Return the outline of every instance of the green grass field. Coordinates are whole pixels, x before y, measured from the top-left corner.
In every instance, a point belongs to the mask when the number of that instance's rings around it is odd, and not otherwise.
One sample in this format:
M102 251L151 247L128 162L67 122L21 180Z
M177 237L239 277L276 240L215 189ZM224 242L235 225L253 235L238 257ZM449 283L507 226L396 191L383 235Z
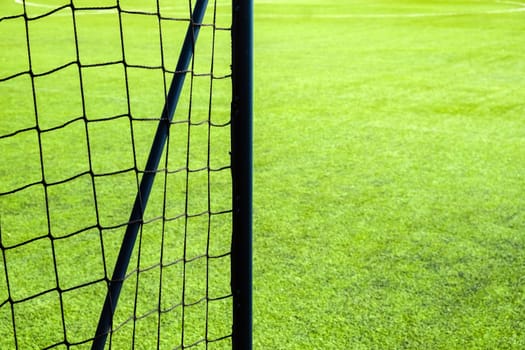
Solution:
M255 0L254 345L258 349L525 349L525 141L525 4L517 1L477 0ZM53 270L50 239L42 239L4 253L10 272L11 297L17 300L56 286L55 272L65 290L103 277L105 264L112 266L123 232L117 228L104 230L105 257L95 228L69 238L54 240L58 272ZM47 222L41 186L0 198L3 247L47 234L49 222L55 237L64 237L96 220L88 174L62 186L49 186L50 218ZM93 121L130 112L137 118L157 117L162 104L162 73L133 67L129 72L130 106L127 101L121 65L85 69L86 118ZM188 276L181 279L183 263L166 266L162 294L159 298L159 267L131 275L118 318L122 323L132 314L145 315L160 302L163 309L181 303L181 282L187 282L186 303L198 300L205 292L206 264L201 258L187 264ZM108 121L89 122L93 172L101 174L144 164L155 121L129 121L124 117ZM152 195L140 258L130 265L146 269L169 259L197 257L205 252L208 217L196 216L190 220L191 241L182 249L183 220L170 220L164 258L160 258L159 237L163 186ZM206 165L208 133L212 133L211 167L219 167L228 162L228 128L205 128L208 94L196 88L189 164L185 159L187 136L173 137L171 167L196 169ZM88 169L84 122L77 121L42 136L47 181L58 181ZM37 79L40 124L49 129L83 113L74 66ZM18 322L21 349L44 347L63 336L56 290L26 303L16 304L15 312L26 315ZM42 178L35 131L0 140L0 192ZM121 59L115 15L79 16L81 62L87 64ZM36 50L32 62L37 73L75 58L70 32L59 29L71 25L67 16L56 16L51 20L33 22ZM62 294L69 341L78 341L91 335L105 285L97 283ZM135 175L129 172L97 180L100 225L109 227L127 221L136 185ZM0 84L0 136L31 125L33 121L30 78L23 76ZM0 20L0 62L0 79L28 67L22 20ZM130 64L159 65L158 37L146 18L130 17L126 27ZM185 170L169 175L167 217L176 217L184 212ZM181 306L161 318L162 349L180 345ZM207 195L205 173L189 173L189 212L195 214L211 209L200 201ZM228 251L228 215L211 216L212 255ZM211 119L220 125L228 121L228 81L217 80ZM203 337L203 304L185 308L186 343ZM157 315L138 321L136 348L150 349L156 346ZM229 174L218 171L213 179L211 210L227 209ZM210 269L212 295L228 293L227 261L217 260ZM210 335L224 334L230 326L229 301L210 305L215 322ZM7 304L0 306L0 348L13 349L11 311ZM228 32L223 32L216 65L221 75L227 72ZM114 348L129 348L133 330L127 322L115 338ZM0 17L20 13L20 5L10 0L0 0ZM179 112L173 135L187 135L184 111ZM184 26L175 21L164 28L176 39ZM0 274L0 303L8 299L4 273ZM197 70L209 61L204 44ZM128 0L122 6L149 6ZM176 52L181 39L165 49ZM47 9L31 7L33 17ZM205 31L201 39L209 43L212 34ZM138 301L134 303L135 283L139 284ZM225 349L228 341L209 348ZM166 8L176 16L179 8ZM137 150L133 156L131 134Z
M524 5L515 2L475 1L374 0L370 1L261 1L256 7L255 224L255 343L258 349L518 349L525 348L525 102L525 20Z

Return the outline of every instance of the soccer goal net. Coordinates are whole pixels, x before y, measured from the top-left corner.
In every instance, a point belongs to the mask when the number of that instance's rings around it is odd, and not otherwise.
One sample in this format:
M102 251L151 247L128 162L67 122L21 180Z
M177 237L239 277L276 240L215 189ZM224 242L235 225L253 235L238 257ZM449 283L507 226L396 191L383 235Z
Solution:
M0 349L247 349L251 347L251 41L252 3L240 0L2 0L0 10L0 235Z

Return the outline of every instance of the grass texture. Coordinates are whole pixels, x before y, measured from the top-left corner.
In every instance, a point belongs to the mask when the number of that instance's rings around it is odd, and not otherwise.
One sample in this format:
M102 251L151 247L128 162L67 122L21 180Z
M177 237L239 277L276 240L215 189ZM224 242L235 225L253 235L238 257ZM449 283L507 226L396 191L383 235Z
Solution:
M525 152L525 64L521 56L525 41L525 5L500 1L288 1L262 1L256 6L255 229L255 344L258 349L518 349L525 347Z
M525 152L525 60L525 12L520 2L483 0L347 0L255 0L255 53L254 344L256 349L516 349L525 348ZM123 68L117 64L99 68L85 68L85 111L90 127L93 172L101 174L144 164L155 123L145 120L130 122L125 117L103 122L105 117L132 112L137 118L157 117L162 99L162 74L141 68L129 69L130 107L122 81ZM5 252L15 301L54 287L57 273L64 290L104 276L106 264L110 270L123 232L117 228L104 230L105 256L101 256L96 228L66 239L40 240ZM168 265L164 271L163 297L159 299L159 268L131 275L118 319L123 322L131 315L145 315L160 302L164 309L181 302L182 282L187 283L186 303L196 302L205 292L206 263L198 258L193 263ZM50 225L56 237L63 237L95 220L89 174L63 186L50 187ZM10 246L48 233L42 188L36 187L9 197L9 205L2 203L2 244ZM77 121L42 137L47 180L54 182L86 170L87 152L83 122ZM39 116L43 128L51 128L81 114L74 66L37 79L37 98L42 100ZM18 323L20 348L41 348L63 336L56 291L17 305L14 312L28 315ZM0 191L41 178L35 134L21 133L15 142L0 140ZM78 16L82 64L121 59L115 15ZM37 73L75 57L68 31L57 31L69 17L57 16L35 25L34 69ZM186 318L188 344L202 336L204 308L199 304L165 314L160 320L146 316L137 323L135 347L147 349L155 347L157 322L161 322L161 335L179 333L181 319ZM136 185L134 174L98 177L100 224L106 228L127 220ZM74 342L91 333L104 283L63 293L67 335ZM0 135L34 124L32 105L19 100L31 92L30 79L22 76L0 86ZM0 78L27 67L27 49L22 31L23 21L0 21L0 49L11 54L0 56ZM158 38L145 18L129 16L125 29L134 40L126 57L131 64L159 65ZM203 254L208 221L198 215L190 221L193 242L182 249L182 220L169 221L165 256L192 258ZM162 186L153 195L141 253L131 264L146 269L160 262L159 240ZM189 165L185 161L186 138L172 137L172 168L201 168L207 160L207 128L193 125ZM185 172L174 172L168 182L168 217L184 214ZM190 173L190 214L208 209L199 200L207 195L206 174ZM212 129L211 160L216 167L227 162L229 129ZM211 207L224 210L229 202L228 176L216 174ZM228 84L219 81L214 117L219 125L228 121ZM13 348L10 308L0 306L0 348ZM212 294L219 295L228 292L227 263L218 261L213 267ZM229 323L228 302L215 307L212 334L221 334ZM133 330L127 322L114 339L114 347L129 348ZM205 120L208 95L195 92L196 120ZM210 232L228 232L228 217L214 216ZM218 238L210 248L215 255L227 251L229 242ZM180 335L162 337L161 348L172 348L180 343ZM6 16L20 11L15 2L0 0ZM188 133L183 110L173 135ZM185 26L175 22L165 28L175 36ZM0 276L0 300L6 300L5 277ZM219 39L229 49L227 32ZM57 271L46 269L56 259ZM33 7L35 17L46 9ZM130 138L137 146L135 160ZM227 348L227 343L210 348Z

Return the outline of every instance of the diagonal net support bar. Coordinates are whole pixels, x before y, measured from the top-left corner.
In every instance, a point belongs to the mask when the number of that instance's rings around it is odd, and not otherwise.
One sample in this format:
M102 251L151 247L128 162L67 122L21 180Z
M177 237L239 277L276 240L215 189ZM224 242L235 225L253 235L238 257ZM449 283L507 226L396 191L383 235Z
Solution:
M100 317L92 346L93 350L104 348L108 334L111 330L113 316L116 309L120 293L138 233L143 221L143 217L161 157L168 135L170 125L184 84L184 80L193 54L195 45L208 2L207 0L197 0L191 18L177 64L176 69L156 132L139 189L137 194L112 276L108 286L108 290Z

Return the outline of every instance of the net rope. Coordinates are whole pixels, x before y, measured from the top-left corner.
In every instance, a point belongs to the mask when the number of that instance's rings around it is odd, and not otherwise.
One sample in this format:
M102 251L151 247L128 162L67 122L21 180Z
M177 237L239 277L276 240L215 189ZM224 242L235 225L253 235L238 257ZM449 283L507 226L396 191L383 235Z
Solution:
M185 31L190 22L194 1L56 0L40 3L18 0L0 8L0 42L5 53L0 70L0 318L0 349L39 348L90 348L97 324L134 199L144 172L144 165L166 98ZM225 349L231 347L232 305L230 285L231 205L230 125L231 73L230 63L231 2L220 0L210 1L201 28L178 107L170 126L167 142L127 273L106 344L107 348Z

